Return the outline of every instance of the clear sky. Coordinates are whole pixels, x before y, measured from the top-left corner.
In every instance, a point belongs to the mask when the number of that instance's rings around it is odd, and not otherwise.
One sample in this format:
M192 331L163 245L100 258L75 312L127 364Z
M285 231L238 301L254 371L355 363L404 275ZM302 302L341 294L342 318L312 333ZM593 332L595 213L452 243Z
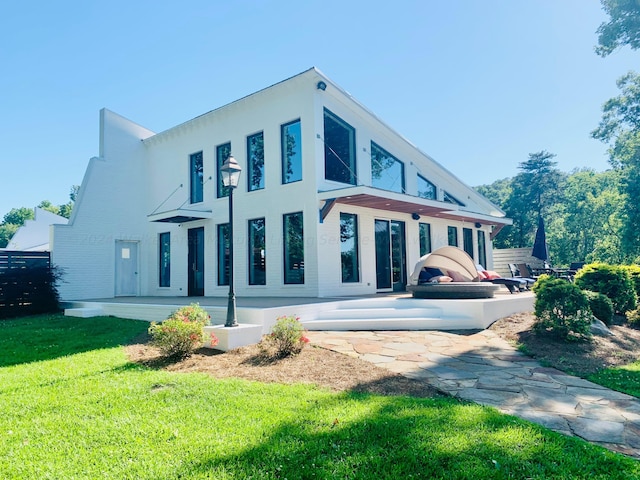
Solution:
M558 167L566 173L577 167L608 168L605 146L588 135L600 122L602 103L619 93L614 80L638 66L640 53L625 48L602 60L594 52L597 26L607 19L598 0L330 0L316 1L294 0L108 0L39 0L3 3L0 13L0 218L13 207L33 207L46 198L55 204L67 203L70 186L81 183L89 158L98 154L98 113L103 106L157 132L164 130L315 66L405 137L472 187L515 175L529 153L545 150L557 154Z

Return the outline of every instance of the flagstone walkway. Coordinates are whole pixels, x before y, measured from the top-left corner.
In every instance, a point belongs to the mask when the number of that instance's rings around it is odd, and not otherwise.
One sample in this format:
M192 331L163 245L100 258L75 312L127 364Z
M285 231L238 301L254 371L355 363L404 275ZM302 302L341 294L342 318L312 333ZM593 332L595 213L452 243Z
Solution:
M490 406L564 434L573 435L615 451L640 459L640 401L634 397L611 390L552 368L542 367L539 363L515 350L510 344L489 330L473 334L432 331L311 331L306 333L312 344L359 358L407 377L422 380L452 396Z

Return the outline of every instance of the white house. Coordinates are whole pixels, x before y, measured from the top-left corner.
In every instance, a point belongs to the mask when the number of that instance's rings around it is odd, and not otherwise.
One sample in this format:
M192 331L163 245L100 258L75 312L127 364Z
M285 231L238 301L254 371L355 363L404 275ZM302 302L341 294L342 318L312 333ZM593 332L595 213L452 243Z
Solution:
M26 220L24 224L13 235L6 248L7 250L30 251L50 251L50 226L56 224L61 224L63 225L68 223L68 219L38 207L34 209L34 219Z
M229 290L228 192L220 181L219 168L231 152L242 168L240 184L233 194L234 282L238 296L294 296L317 297L359 295L404 289L411 268L421 255L443 245L457 245L486 267L492 268L492 237L511 220L496 206L455 177L452 173L415 147L318 70L314 68L157 134L106 109L100 112L100 155L90 160L68 225L56 225L53 231L52 262L64 268L65 276L59 292L64 300L129 296L226 296Z

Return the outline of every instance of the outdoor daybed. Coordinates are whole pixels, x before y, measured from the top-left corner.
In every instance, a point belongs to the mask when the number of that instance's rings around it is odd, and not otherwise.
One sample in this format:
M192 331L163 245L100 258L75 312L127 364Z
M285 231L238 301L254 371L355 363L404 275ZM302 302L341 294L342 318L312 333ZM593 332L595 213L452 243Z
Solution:
M459 248L448 246L440 248L429 254L423 256L416 264L406 289L416 298L441 299L465 299L492 298L500 286L492 283L481 282L474 262L468 254ZM454 280L446 283L433 282L419 283L420 273L426 267L439 269Z

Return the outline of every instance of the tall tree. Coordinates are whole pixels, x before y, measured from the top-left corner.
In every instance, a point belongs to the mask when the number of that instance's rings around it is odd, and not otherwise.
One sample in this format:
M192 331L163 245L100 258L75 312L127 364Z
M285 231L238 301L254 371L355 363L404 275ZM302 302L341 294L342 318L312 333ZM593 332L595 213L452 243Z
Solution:
M607 56L621 46L627 45L634 49L640 48L640 1L636 0L601 0L603 10L609 15L610 20L601 24L597 31L598 35L598 44L595 49L597 54L603 57Z
M609 150L610 162L613 167L620 170L624 205L622 223L622 239L621 243L622 253L626 260L633 260L640 256L640 239L637 234L637 227L640 223L640 75L630 72L616 82L622 94L607 101L603 107L603 116L598 128L592 132L592 137L609 144Z

